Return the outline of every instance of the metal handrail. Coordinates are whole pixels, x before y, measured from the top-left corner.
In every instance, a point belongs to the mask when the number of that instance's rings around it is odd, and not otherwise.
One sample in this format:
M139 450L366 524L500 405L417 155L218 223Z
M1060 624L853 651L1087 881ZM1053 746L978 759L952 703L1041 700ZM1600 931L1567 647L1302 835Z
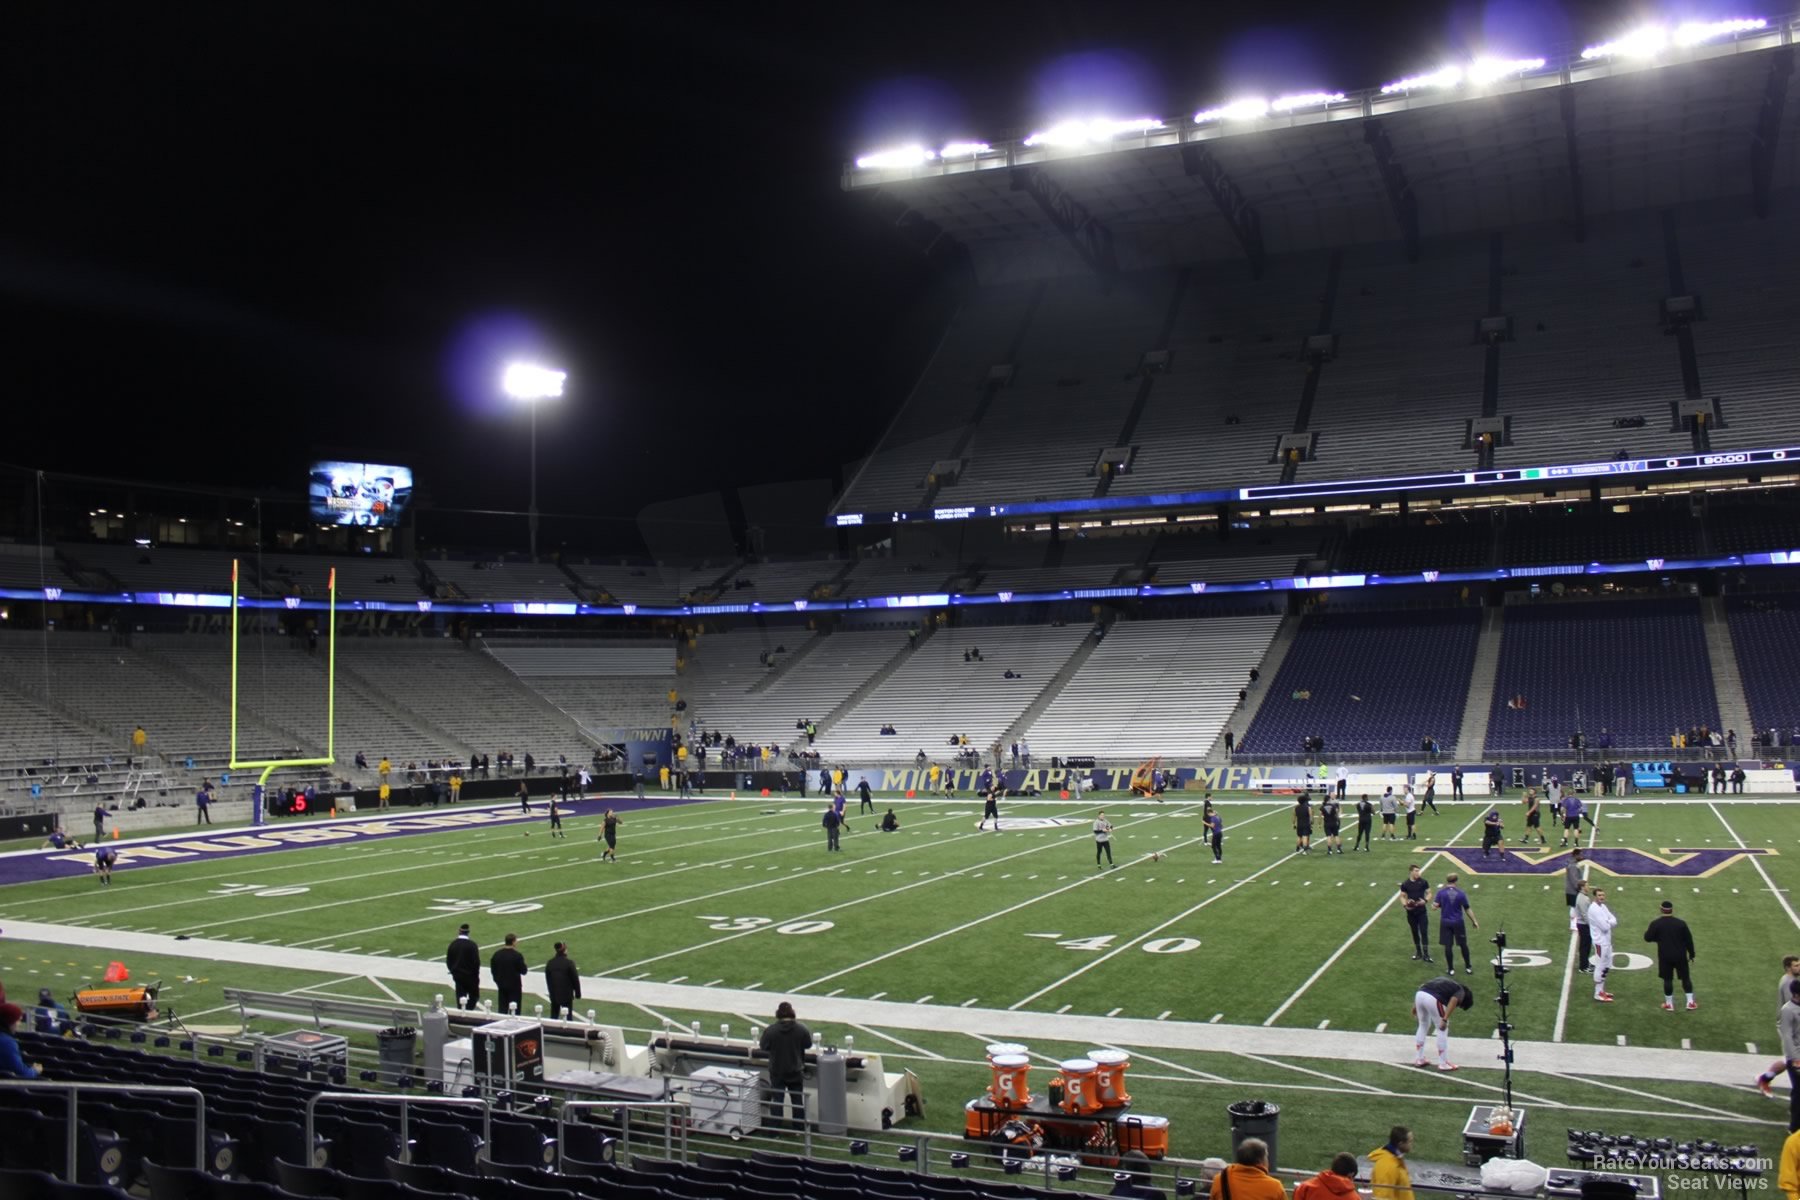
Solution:
M588 1101L568 1100L561 1105L558 1116L556 1153L558 1170L562 1170L566 1156L567 1132L571 1112L594 1110L617 1110L621 1144L629 1156L631 1115L640 1110L657 1110L663 1113L664 1155L672 1156L676 1146L675 1131L680 1130L679 1144L682 1162L687 1160L690 1119L677 1122L673 1119L677 1114L688 1114L692 1107L685 1101L648 1101L606 1100Z
M206 1162L206 1125L205 1096L199 1089L187 1086L34 1080L0 1080L0 1087L23 1090L42 1090L62 1093L68 1096L67 1133L65 1164L67 1182L76 1184L78 1167L78 1111L79 1097L83 1092L155 1094L192 1097L196 1107L196 1124L194 1150L194 1168L204 1170Z
M410 1162L409 1111L412 1105L452 1106L478 1106L481 1110L483 1144L480 1157L487 1160L492 1139L492 1103L485 1098L469 1097L388 1095L363 1092L319 1092L308 1097L305 1108L305 1125L307 1146L313 1145L316 1135L316 1107L321 1100L382 1104L399 1104L400 1110L401 1160Z

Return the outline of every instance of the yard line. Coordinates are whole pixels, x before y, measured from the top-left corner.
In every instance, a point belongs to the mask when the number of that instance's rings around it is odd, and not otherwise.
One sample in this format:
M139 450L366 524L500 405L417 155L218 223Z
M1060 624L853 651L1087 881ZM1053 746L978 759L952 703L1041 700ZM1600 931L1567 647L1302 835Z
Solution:
M1262 1064L1315 1076L1336 1082L1349 1084L1365 1093L1391 1096L1395 1094L1390 1090L1329 1074L1309 1068L1242 1051L1226 1051Z
M1749 860L1769 890L1775 897L1796 927L1800 927L1800 917L1780 889L1778 889L1761 864L1760 856L1750 854ZM1747 849L1747 845L1724 818L1715 804L1709 802L1708 806L1740 848Z
M1194 1068L1123 1046L1109 1046L1104 1048L1117 1050L1130 1055L1132 1062L1149 1062L1216 1083L1227 1083L1232 1082L1224 1077Z
M803 991L999 917L1039 903L1060 893L1093 881L1101 876L1083 876L1080 880L975 919L821 977L790 987L789 991ZM964 870L948 872L809 912L789 916L788 921L815 918L875 901L884 900L914 889L965 876ZM605 975L733 941L775 927L767 926L731 934L610 969L600 974ZM1020 857L1036 854L1047 848L1035 847L1014 852L980 865L992 867ZM1071 845L1085 842L1090 835L1085 831L1072 837L1059 839L1054 845ZM959 839L980 839L983 835L973 832L959 835Z
M1107 1017L1115 1017L1124 1010L1122 1007L1115 1007L1107 1013Z
M1552 1034L1552 1042L1563 1042L1569 1001L1576 966L1579 934L1571 929L1556 1017ZM1591 821L1588 848L1592 848L1597 838L1598 828L1597 822ZM1582 876L1585 881L1589 877L1591 868L1584 865ZM1596 802L1594 808L1597 813L1601 802Z
M897 1037L890 1033L867 1026L852 1023L851 1027L872 1036L882 1038L928 1059L943 1061L946 1056L924 1048Z
M972 1006L979 1002L979 997L972 997L962 1003L959 1007L967 1008Z
M1263 1022L1263 1026L1271 1026L1317 982L1387 911L1400 896L1396 890L1359 929L1354 933L1292 994ZM1479 813L1451 840L1458 841L1477 823L1484 817L1486 813ZM1441 854L1434 854L1424 865L1430 867Z
M1538 1073L1555 1078L1599 1087L1669 1104L1681 1105L1712 1116L1731 1117L1739 1115L1722 1109L1673 1097L1646 1092L1641 1086L1635 1084L1629 1087L1609 1083L1587 1076L1571 1075L1539 1069ZM1690 1039L1682 1039L1685 1043Z
M373 975L365 975L364 978L384 993L392 1000L396 1002L404 1003L403 998L383 981Z
M1284 864L1296 856L1290 853L1249 876L1215 893L1199 903L1092 960L1060 979L1008 1006L1009 1010L1016 1010L1069 983L1092 969L1147 940L1169 927L1187 919L1205 907ZM1176 848L1205 841L1203 837L1177 844ZM1255 821L1285 810L1278 809L1249 819Z

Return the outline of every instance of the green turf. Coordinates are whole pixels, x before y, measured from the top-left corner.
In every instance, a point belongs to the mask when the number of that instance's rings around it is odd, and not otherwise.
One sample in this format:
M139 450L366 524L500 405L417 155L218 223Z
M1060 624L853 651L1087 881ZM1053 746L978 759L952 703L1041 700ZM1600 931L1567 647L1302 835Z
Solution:
M458 922L469 920L484 947L515 930L534 967L563 939L586 975L760 991L775 998L837 995L943 1006L937 1030L829 1029L918 1072L928 1101L928 1128L958 1130L962 1103L987 1083L980 1042L1005 1028L965 1029L962 1006L1163 1020L1361 1031L1409 1029L1412 988L1434 970L1412 962L1403 916L1389 901L1409 862L1422 861L1435 885L1452 866L1423 847L1474 844L1475 803L1422 817L1419 842L1378 843L1372 853L1293 858L1287 799L1228 805L1224 865L1200 847L1196 797L1158 803L1113 796L1083 807L1019 800L1004 805L1007 818L1071 818L1066 827L977 832L978 803L966 800L904 805L902 832L886 836L853 812L842 854L826 854L816 801L716 802L625 815L619 865L598 862L594 820L571 821L568 840L551 841L542 825L476 828L123 871L109 890L85 876L0 889L0 924L26 919L438 961ZM1560 878L1480 874L1478 851L1463 881L1475 905L1477 966L1502 923L1520 968L1510 977L1519 1037L1565 1041L1743 1052L1747 1042L1774 1049L1774 986L1782 953L1800 953L1800 929L1752 862L1741 860L1704 879L1605 878L1621 920L1618 948L1632 952L1661 899L1672 898L1695 931L1700 1012L1661 1013L1655 972L1628 966L1614 973L1615 1005L1595 1005L1588 980L1568 973L1569 936ZM1131 1074L1137 1109L1171 1116L1177 1155L1219 1153L1225 1103L1256 1094L1282 1103L1288 1145L1367 1150L1395 1120L1420 1128L1420 1157L1450 1160L1465 1106L1491 1098L1498 1077L1486 1071L1446 1078L1397 1065L1155 1050ZM1573 1109L1544 1109L1544 1129L1625 1127L1610 1114L1633 1109L1635 1131L1778 1145L1785 1110L1748 1090L1663 1081L1638 1085L1521 1074L1519 1093ZM1797 881L1791 808L1762 803L1654 805L1634 799L1600 804L1598 844L1645 848L1751 845L1778 851L1759 864L1778 889ZM135 977L170 981L164 1000L190 1021L227 1025L217 988L303 989L374 999L386 994L368 979L170 959L130 962ZM6 982L78 982L110 956L7 943L0 953ZM581 1001L604 1022L642 1028L699 1020L707 1033L765 1013L641 1008L599 995ZM1096 871L1087 821L1103 805L1116 824L1116 868ZM407 1000L426 1003L442 985L384 981ZM1473 1026L1484 1036L1494 1017L1487 972ZM1456 1052L1471 1063L1489 1052L1463 1025ZM1088 1047L1032 1045L1044 1063Z

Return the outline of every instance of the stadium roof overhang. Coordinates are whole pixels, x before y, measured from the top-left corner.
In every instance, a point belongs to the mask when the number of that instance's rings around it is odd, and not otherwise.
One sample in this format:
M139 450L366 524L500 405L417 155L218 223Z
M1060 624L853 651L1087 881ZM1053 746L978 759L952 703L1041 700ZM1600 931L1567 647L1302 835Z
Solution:
M1649 60L1577 58L1477 88L1358 93L1314 109L1229 121L1182 120L1075 147L1000 141L979 152L932 158L907 167L846 167L841 183L851 193L879 192L897 199L970 249L984 280L1019 272L1043 273L1044 254L1067 254L1064 270L1080 261L1068 247L1068 228L1034 191L1015 182L1021 168L1037 168L1109 234L1121 270L1244 256L1244 229L1194 169L1197 145L1255 212L1264 251L1276 254L1395 239L1405 232L1392 187L1368 138L1372 123L1385 134L1416 204L1419 237L1430 238L1682 203L1780 190L1800 183L1800 141L1792 133L1762 152L1768 162L1753 172L1766 95L1790 107L1796 98L1769 85L1800 31L1799 17L1728 40ZM1029 254L1035 267L1014 265Z

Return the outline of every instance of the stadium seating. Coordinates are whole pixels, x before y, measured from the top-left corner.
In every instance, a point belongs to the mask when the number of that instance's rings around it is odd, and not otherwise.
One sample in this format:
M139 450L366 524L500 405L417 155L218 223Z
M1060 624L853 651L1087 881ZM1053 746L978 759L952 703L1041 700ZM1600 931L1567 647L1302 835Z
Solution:
M837 592L838 598L856 598L880 595L933 593L943 590L948 579L958 573L958 566L952 561L941 559L910 559L886 557L872 557L860 560L840 584Z
M296 595L311 599L324 599L328 594L330 569L337 569L338 599L368 599L407 602L423 598L418 565L414 560L387 557L377 558L352 554L334 555L328 554L308 555L248 552L243 563L255 572L264 596Z
M585 729L598 731L624 727L665 726L669 716L668 691L677 684L674 643L664 640L621 640L595 643L490 639L485 643L492 658Z
M1539 229L1506 235L1502 309L1513 318L1514 340L1502 347L1499 381L1499 414L1511 420L1510 443L1496 448L1495 464L1505 466L1611 459L1621 448L1631 456L1692 451L1692 440L1686 432L1672 432L1672 403L1683 398L1677 343L1664 335L1657 313L1668 288L1663 239L1655 213L1614 213L1606 223L1590 226L1585 240L1577 243L1560 230ZM1617 429L1614 420L1639 417L1646 421L1642 428Z
M1047 686L1091 630L1085 623L1065 626L994 626L948 629L922 641L897 670L819 735L818 749L830 760L849 762L910 762L921 748L933 759L947 759L950 735L967 735L973 748L984 752ZM980 661L963 662L964 650L980 649ZM884 736L878 732L884 723L895 727L898 735ZM1020 678L1003 678L1009 669Z
M41 552L35 544L0 542L0 587L34 589L42 586L69 587L71 583L54 551Z
M903 649L908 639L900 629L839 630L806 647L812 636L805 629L778 627L765 630L741 630L702 634L682 685L696 728L729 734L741 742L786 747L803 740L795 727L796 720L822 720ZM759 692L750 692L770 672L757 661L760 652L784 645L790 654L805 654Z
M1214 264L1191 273L1171 338L1169 368L1157 377L1131 440L1138 451L1130 472L1117 479L1112 490L1120 494L1160 493L1279 481L1281 469L1275 460L1278 437L1293 430L1305 376L1299 348L1318 327L1321 295L1328 276L1328 258L1317 254L1271 257L1259 279L1252 280L1242 264Z
M936 353L877 449L850 483L838 505L841 511L862 512L916 508L926 493L926 475L934 462L950 457L969 426L988 380L989 368L1007 361L1008 352L1030 309L1035 288L1021 284L983 289L970 297L952 321Z
M620 562L616 564L581 564L567 567L581 582L581 586L590 602L606 595L617 603L656 605L676 604L695 591L709 588L734 568L732 564L676 563L645 564Z
M1789 239L1767 237L1767 226L1744 211L1741 204L1700 206L1683 212L1678 232L1686 289L1700 298L1703 314L1693 331L1701 394L1718 398L1723 423L1710 430L1714 449L1766 447L1790 444L1800 421L1800 380L1792 331L1800 325L1800 300L1791 284L1800 265L1800 250Z
M1785 742L1792 730L1800 726L1800 595L1769 594L1727 597L1726 606L1735 654L1754 727L1759 732L1778 727ZM1750 732L1738 729L1740 754L1749 753Z
M233 552L160 546L153 548L104 543L60 544L57 552L79 584L85 577L88 586L108 591L172 591L223 594L230 593Z
M1373 525L1356 528L1341 545L1332 563L1335 571L1394 575L1434 570L1443 571L1475 570L1490 566L1494 539L1493 526L1479 515L1474 518L1445 517L1439 524Z
M1315 457L1302 465L1296 477L1302 480L1427 473L1453 464L1473 468L1474 451L1461 449L1467 434L1467 419L1481 415L1484 352L1474 339L1475 321L1485 312L1489 270L1486 240L1459 240L1429 244L1417 262L1407 262L1403 246L1392 243L1351 248L1344 254L1331 331L1338 336L1335 358L1322 365L1308 428L1316 432Z
M1028 727L1026 736L1038 758L1075 755L1137 760L1157 755L1182 759L1200 756L1216 741L1235 707L1238 692L1250 669L1262 660L1281 621L1276 615L1184 620L1146 620L1117 623L1044 711Z
M1544 601L1514 605L1507 610L1486 741L1488 755L1567 749L1570 735L1580 729L1597 749L1602 731L1609 732L1616 749L1669 750L1671 732L1703 724L1718 729L1719 712L1698 601L1687 598L1601 601ZM1524 709L1508 706L1523 697Z
M1505 565L1554 564L1584 564L1588 562L1628 562L1652 559L1690 558L1699 553L1699 522L1684 511L1670 512L1657 507L1620 513L1608 511L1568 512L1565 506L1555 504L1525 509L1507 509L1507 534L1502 552Z
M1275 678L1259 683L1270 690L1241 743L1247 755L1290 758L1301 753L1304 738L1324 737L1326 758L1418 753L1423 738L1430 736L1449 747L1459 731L1479 632L1478 607L1400 612L1316 611L1302 618L1295 640Z
M452 560L430 560L425 567L437 581L439 599L464 598L476 600L559 602L575 603L578 598L574 580L555 565L548 563L521 563L494 561L468 562Z
M816 588L836 576L846 568L847 562L831 560L813 560L793 562L778 562L768 561L743 563L725 582L720 601L728 603L745 603L749 602L780 603L813 597Z
M938 502L953 504L966 495L987 502L1093 496L1098 477L1092 473L1100 451L1112 446L1139 389L1138 365L1167 308L1174 284L1173 272L1145 272L1106 282L1087 276L1048 282L1020 351L1014 380L997 392L965 452L967 465L958 482L943 489ZM1055 428L1056 437L1043 437L1045 427Z

